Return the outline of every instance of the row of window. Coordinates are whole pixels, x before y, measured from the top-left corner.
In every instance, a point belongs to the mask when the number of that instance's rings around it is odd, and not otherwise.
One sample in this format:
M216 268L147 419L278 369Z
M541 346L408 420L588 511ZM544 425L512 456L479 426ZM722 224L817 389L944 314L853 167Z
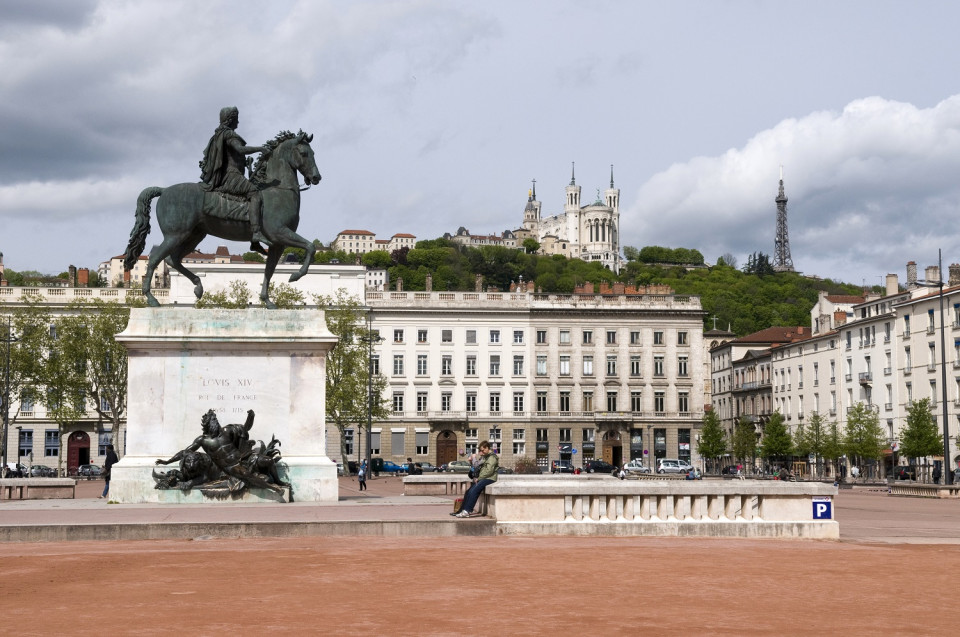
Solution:
M46 429L44 432L44 457L55 457L59 456L60 443L60 434L58 429ZM30 456L34 450L34 430L21 429L19 432L18 445L18 456L22 458ZM106 455L106 448L108 444L112 444L110 431L99 433L98 442L98 454L102 456Z
M561 389L556 398L555 409L551 410L547 391L537 391L535 411L540 413L557 412L571 412L571 391ZM584 389L580 395L579 412L595 412L594 391ZM641 390L634 390L629 393L629 411L635 413L643 413L643 396ZM489 413L501 413L503 404L501 392L492 390L487 396ZM464 411L475 414L478 410L478 391L467 391L463 397ZM606 412L620 412L620 391L606 391ZM430 391L419 389L416 393L416 412L421 413L429 411L429 402ZM525 392L516 390L512 395L512 412L519 413L526 413ZM405 410L405 391L394 391L392 395L392 409L395 414L403 414ZM442 391L440 395L440 411L453 411L454 391ZM656 390L654 394L653 407L655 413L665 413L666 391ZM689 391L678 391L676 395L677 399L677 411L681 413L689 413Z
M429 376L429 354L416 354L416 376ZM403 376L405 372L406 354L393 354L392 376ZM478 358L476 354L466 354L465 359L465 376L478 376ZM440 356L441 376L453 376L453 355L445 354ZM630 377L642 377L642 355L630 355ZM613 377L618 375L618 355L607 355L605 361L606 376ZM571 376L571 355L559 355L558 370L559 376ZM548 376L548 355L539 353L536 357L536 376ZM501 376L501 355L490 355L488 361L489 376ZM525 355L514 355L512 362L512 376L522 376L526 374L524 365ZM665 377L665 356L658 355L653 357L653 377ZM586 355L581 357L583 377L595 375L593 356ZM677 361L677 376L686 378L689 374L688 356L678 356ZM374 355L371 362L374 374L380 374L379 355Z
M389 436L389 455L396 457L406 457L406 431L390 431ZM687 428L677 429L677 440L676 457L689 461L691 452L691 430ZM653 432L653 458L667 457L667 429L655 428ZM526 430L522 428L514 428L509 442L514 456L526 456ZM584 459L592 458L593 449L596 442L596 429L584 427L581 431L581 449ZM643 447L643 433L641 429L632 429L630 433L630 458L642 457ZM502 453L504 444L502 428L492 427L485 431L487 440L491 443L495 453ZM465 432L464 450L466 454L476 453L479 442L479 428L468 428ZM415 431L415 455L424 456L429 454L429 431ZM371 455L383 455L386 450L382 446L382 433L374 430L371 434ZM344 434L345 451L348 456L356 454L354 429L345 429ZM559 443L574 443L572 428L559 428ZM549 443L549 431L545 428L536 428L536 443ZM537 446L537 456L546 455L550 452L542 444ZM570 452L561 452L561 454L569 456Z
M22 398L19 410L22 415L32 415L36 407L34 401L28 397ZM111 412L111 407L108 401L102 397L100 410L104 412ZM51 399L47 406L48 410L57 408L58 401ZM85 405L86 402L84 397L77 397L76 402L81 405Z
M488 343L493 344L502 344L502 331L498 329L490 329ZM605 342L609 345L614 345L618 343L618 330L605 330ZM561 344L571 344L571 330L560 329L557 341ZM393 342L397 344L405 343L405 328L395 328L393 332ZM548 330L539 328L536 332L536 344L548 344ZM524 344L525 330L512 330L512 344ZM581 330L582 344L594 344L594 330ZM420 344L428 343L428 329L416 328L417 338L416 342ZM453 329L441 329L441 343L453 343ZM653 345L665 345L665 332L658 330L653 332ZM629 344L634 345L641 345L641 331L629 331ZM477 330L466 330L465 337L466 344L477 344ZM677 331L677 345L688 345L688 331Z

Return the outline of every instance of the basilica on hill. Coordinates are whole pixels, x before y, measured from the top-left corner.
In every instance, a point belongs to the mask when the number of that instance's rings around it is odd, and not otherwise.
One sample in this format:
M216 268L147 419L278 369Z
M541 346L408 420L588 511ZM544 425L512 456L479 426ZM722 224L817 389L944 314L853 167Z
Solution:
M620 254L619 209L620 191L614 185L612 165L609 187L601 194L599 190L595 201L584 206L581 202L581 186L576 183L575 166L572 170L570 183L565 188L565 202L563 212L554 216L543 217L541 213L541 202L537 200L535 179L529 192L521 227L513 231L505 231L501 237L472 235L466 228L460 227L456 234L444 237L465 245L502 245L506 247L521 247L525 239L532 238L540 244L540 252L548 255L559 254L567 257L599 262L617 274L623 262Z

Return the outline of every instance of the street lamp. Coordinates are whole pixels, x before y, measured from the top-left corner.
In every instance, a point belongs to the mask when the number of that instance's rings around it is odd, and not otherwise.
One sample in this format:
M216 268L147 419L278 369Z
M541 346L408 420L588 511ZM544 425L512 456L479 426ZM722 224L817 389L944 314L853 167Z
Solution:
M9 406L10 384L10 354L11 344L19 339L13 337L11 326L11 317L8 315L6 333L3 340L6 344L5 361L5 373L4 394L2 399L3 409L2 459L2 466L0 466L0 476L4 475L7 471L8 451ZM18 450L19 448L19 439L18 441Z
M379 334L374 335L372 327L372 308L367 313L367 335L359 339L368 345L368 383L367 406L367 425L365 435L365 452L364 456L368 474L371 470L372 421L373 399L373 360L372 355L374 342L378 343L384 340Z
M943 464L942 473L944 477L944 484L949 485L952 481L951 463L949 453L949 432L948 421L947 388L946 356L945 341L944 309L942 261L942 250L938 250L939 281L933 281L917 280L917 284L924 287L934 287L938 288L940 319L941 363L941 376L943 413Z

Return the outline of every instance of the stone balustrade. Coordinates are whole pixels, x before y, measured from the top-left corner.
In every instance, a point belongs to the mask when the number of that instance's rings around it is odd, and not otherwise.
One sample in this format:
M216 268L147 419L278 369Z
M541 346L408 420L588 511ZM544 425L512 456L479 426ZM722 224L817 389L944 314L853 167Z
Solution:
M471 486L472 482L465 473L455 473L438 472L427 474L403 477L404 489L404 495L462 495Z
M568 535L764 537L822 539L839 539L839 527L832 508L837 489L829 484L750 480L723 481L621 480L607 476L536 476L508 475L486 488L488 514L496 520L498 533L522 535Z
M960 485L947 485L895 482L890 485L890 494L894 496L919 497L932 498L955 499L960 498Z

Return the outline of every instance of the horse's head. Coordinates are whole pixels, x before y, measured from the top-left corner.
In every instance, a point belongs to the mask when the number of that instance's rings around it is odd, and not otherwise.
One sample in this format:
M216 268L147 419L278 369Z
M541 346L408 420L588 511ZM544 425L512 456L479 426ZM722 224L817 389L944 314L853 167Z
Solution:
M262 155L255 168L254 180L260 183L288 188L298 184L296 171L303 175L305 183L309 185L318 184L321 178L310 143L313 137L301 131L296 134L283 131L265 145L271 151Z
M317 185L322 179L315 161L314 151L310 145L314 135L308 135L301 130L295 139L295 148L292 154L300 160L295 166L299 172L303 175L305 183L309 185Z

